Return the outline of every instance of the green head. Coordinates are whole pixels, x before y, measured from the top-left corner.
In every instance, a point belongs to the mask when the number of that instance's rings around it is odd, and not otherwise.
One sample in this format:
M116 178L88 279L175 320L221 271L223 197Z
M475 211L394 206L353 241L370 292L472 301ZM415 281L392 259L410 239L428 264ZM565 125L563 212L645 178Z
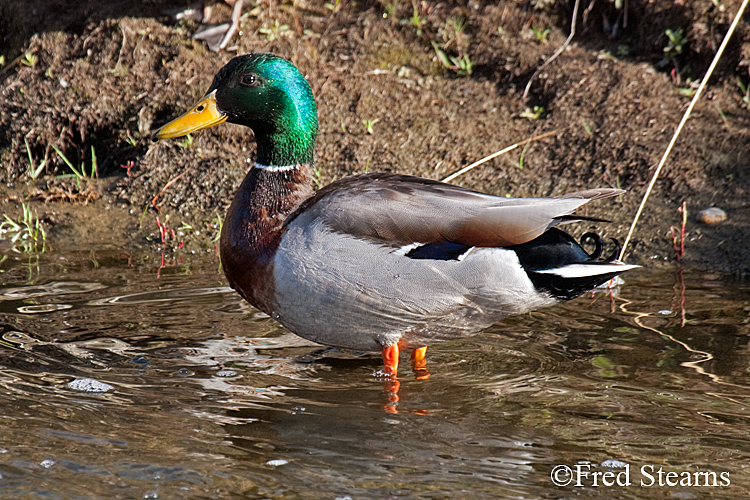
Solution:
M297 68L285 59L269 53L256 53L235 57L217 73L205 97L189 112L158 130L154 137L158 139L179 136L226 121L250 127L254 131L258 148L257 162L270 167L312 162L314 146L318 130L317 110L312 92L307 82Z

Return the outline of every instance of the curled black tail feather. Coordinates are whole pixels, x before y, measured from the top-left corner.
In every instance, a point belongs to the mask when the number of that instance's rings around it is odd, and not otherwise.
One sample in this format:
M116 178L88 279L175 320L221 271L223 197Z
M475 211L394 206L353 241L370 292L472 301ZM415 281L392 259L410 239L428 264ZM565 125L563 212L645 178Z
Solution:
M604 242L600 235L592 232L587 232L580 238L580 245L583 246L587 242L593 242L595 246L594 250L589 255L588 263L592 263L601 262L606 263L610 263L616 260L621 251L621 245L616 238L611 238L612 243L614 244L614 248L611 254L607 257L603 259L600 257L602 257Z
M579 264L587 265L612 264L620 250L620 244L614 239L615 251L608 257L602 259L604 242L600 236L594 233L586 233L581 237L580 244L568 234L554 227L532 241L519 245L508 247L516 252L520 263L536 288L562 300L574 298L615 277L619 272L568 277L544 271L564 268L568 266ZM589 255L581 245L586 242L593 242L595 247Z
M598 234L591 232L587 232L580 238L580 243L582 247L586 241L590 241L594 243L595 247L591 254L589 254L589 261L595 261L599 260L602 254L603 250L603 242L602 238Z

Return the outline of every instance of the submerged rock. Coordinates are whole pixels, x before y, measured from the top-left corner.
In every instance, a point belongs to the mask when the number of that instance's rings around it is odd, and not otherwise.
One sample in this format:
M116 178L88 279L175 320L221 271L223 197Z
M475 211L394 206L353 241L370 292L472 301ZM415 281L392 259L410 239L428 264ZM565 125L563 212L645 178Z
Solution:
M95 393L104 393L114 389L114 387L108 384L89 378L80 378L72 381L68 382L67 386L71 389L82 392Z

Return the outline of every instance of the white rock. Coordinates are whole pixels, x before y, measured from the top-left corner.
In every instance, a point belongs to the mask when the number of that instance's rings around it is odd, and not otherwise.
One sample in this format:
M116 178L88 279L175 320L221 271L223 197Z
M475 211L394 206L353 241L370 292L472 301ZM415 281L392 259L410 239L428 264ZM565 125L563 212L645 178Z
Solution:
M712 207L702 210L697 214L696 219L698 221L705 224L714 224L722 222L727 219L727 215L725 211L717 207Z

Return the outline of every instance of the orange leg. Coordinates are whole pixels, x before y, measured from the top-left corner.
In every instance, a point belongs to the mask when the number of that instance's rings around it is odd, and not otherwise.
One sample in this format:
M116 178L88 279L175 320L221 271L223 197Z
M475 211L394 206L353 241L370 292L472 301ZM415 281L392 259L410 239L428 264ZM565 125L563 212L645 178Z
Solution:
M426 351L427 347L423 347L412 350L411 360L412 368L415 373L417 379L425 379L430 376L429 372L426 367L426 359L425 361Z
M395 377L397 374L399 359L399 348L397 344L396 345L384 347L382 349L382 357L384 365L384 374Z
M398 345L391 346L382 348L382 356L384 367L383 372L389 377L384 383L384 388L387 395L387 402L383 407L386 412L394 414L398 412L396 408L399 400L398 394L400 383L396 378L399 360L399 349Z
M386 412L394 414L398 412L396 407L399 401L398 391L400 387L400 383L397 379L397 374L399 359L399 345L395 345L382 348L382 357L384 366L383 373L389 377L384 383L384 388L387 395L387 403L382 407ZM425 355L427 347L413 349L411 356L411 363L417 379L427 379L430 375L426 367ZM426 411L421 410L416 413L426 414Z

